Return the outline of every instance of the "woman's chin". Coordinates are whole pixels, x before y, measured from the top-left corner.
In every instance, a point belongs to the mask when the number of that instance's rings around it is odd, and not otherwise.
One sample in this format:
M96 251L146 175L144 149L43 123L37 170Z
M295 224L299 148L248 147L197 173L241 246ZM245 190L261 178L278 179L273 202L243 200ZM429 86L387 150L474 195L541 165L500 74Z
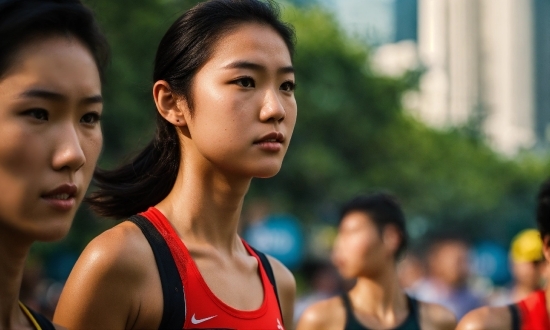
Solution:
M64 224L60 225L51 227L53 228L48 228L48 230L41 230L40 232L36 233L36 239L37 241L48 242L53 242L58 241L64 238L68 233L70 229L70 225L67 225Z
M257 178L270 178L276 175L280 171L281 167L280 165L276 165L276 166L267 167L262 169L255 174L254 177Z

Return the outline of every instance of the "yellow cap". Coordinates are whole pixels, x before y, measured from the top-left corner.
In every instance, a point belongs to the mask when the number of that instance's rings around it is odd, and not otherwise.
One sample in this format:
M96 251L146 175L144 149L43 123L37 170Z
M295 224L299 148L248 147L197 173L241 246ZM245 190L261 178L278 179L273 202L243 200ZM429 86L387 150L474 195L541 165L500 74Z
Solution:
M539 261L543 259L543 254L542 250L543 244L540 235L539 231L535 229L526 229L521 232L514 237L511 244L510 253L511 259L516 262L528 262Z

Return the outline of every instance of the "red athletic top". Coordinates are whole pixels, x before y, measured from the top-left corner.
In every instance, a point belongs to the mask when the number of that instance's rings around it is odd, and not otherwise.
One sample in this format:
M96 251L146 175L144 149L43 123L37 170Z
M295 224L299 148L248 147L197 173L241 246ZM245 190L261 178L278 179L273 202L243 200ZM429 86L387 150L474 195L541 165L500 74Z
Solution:
M550 330L550 322L546 306L545 291L539 290L531 294L526 298L517 303L517 308L518 306L520 316L521 330Z
M259 271L263 286L264 296L263 302L259 309L251 311L244 311L238 310L224 303L211 291L204 280L186 247L164 215L154 207L150 207L147 211L140 214L148 219L155 227L163 237L167 244L173 257L183 284L186 309L186 318L184 324L184 329L225 329L284 330L282 323L282 317L278 305L277 298L259 258L243 239L243 244L249 254L257 258Z

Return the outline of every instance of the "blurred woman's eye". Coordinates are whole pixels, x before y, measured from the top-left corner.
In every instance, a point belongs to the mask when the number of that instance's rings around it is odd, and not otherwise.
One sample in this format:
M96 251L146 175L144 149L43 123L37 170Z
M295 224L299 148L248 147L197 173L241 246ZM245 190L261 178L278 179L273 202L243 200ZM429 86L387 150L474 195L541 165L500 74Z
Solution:
M32 117L38 120L45 121L47 121L49 117L48 111L44 109L38 108L34 108L36 109L30 109L23 112L23 115Z
M81 119L80 122L89 125L93 125L97 124L100 120L101 116L98 113L94 112L93 112L85 114Z
M288 82L284 82L280 87L280 90L288 92L291 92L295 90L296 89L296 85L295 83L291 81L286 81Z
M234 81L238 86L245 88L253 88L255 87L255 83L253 79L249 77L242 77L244 78L240 78Z

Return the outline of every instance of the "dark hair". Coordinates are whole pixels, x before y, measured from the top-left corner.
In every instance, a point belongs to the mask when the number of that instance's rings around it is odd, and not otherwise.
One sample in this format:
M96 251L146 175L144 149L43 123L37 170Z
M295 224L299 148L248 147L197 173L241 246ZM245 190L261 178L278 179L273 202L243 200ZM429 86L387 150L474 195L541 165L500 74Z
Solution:
M541 239L544 240L545 236L550 234L550 179L547 179L541 186L538 193L537 202L537 222L540 233Z
M361 212L369 216L376 226L381 236L381 234L386 226L391 225L397 229L401 237L401 240L398 248L395 254L396 259L402 255L406 248L408 243L408 237L406 229L404 214L396 198L390 194L384 193L375 193L368 195L361 195L354 198L348 202L342 207L340 215L340 221L347 215L352 212Z
M197 5L183 14L168 30L159 44L156 55L153 77L153 81L164 80L169 84L173 92L185 98L191 110L193 109L193 98L191 88L195 74L212 55L214 44L224 36L243 23L258 23L272 27L284 40L292 57L294 50L294 32L290 26L280 21L278 8L273 1L247 0L212 0ZM132 162L111 171L97 169L94 177L98 190L90 195L87 201L95 212L103 216L117 218L124 218L143 211L163 200L171 190L176 180L180 161L180 147L178 135L174 126L157 113L157 126L155 136L149 144Z
M58 35L75 37L85 45L91 53L96 63L100 76L103 80L105 68L109 58L109 50L107 42L99 28L92 12L78 0L0 0L0 78L4 75L9 68L17 53L25 44L38 38Z

